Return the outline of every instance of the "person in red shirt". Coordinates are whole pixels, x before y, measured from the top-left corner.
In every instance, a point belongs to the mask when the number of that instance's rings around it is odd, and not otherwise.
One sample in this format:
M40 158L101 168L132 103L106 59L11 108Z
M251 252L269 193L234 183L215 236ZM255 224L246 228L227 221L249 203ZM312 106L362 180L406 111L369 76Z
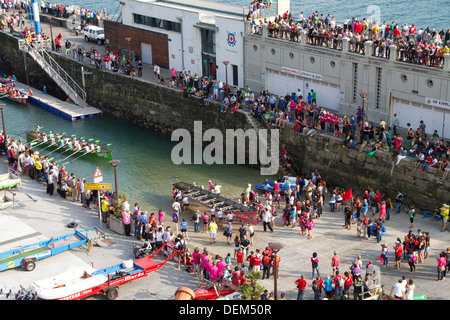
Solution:
M298 293L297 300L303 300L304 291L307 285L307 283L305 279L304 281L304 277L302 274L299 279L297 279L294 283L296 284L298 289Z
M344 289L343 293L346 298L350 297L349 296L350 290L350 288L353 284L353 280L351 275L347 272L345 272L344 275Z
M263 262L263 272L262 279L266 279L265 278L269 279L270 275L270 271L272 262L270 254L268 250L265 250L263 253L262 264Z
M402 248L401 242L399 238L397 238L397 240L395 243L394 250L395 258L396 268L399 269L400 269L401 259L403 249Z
M320 300L322 292L323 286L323 280L321 276L319 274L316 279L312 282L314 294L314 300Z
M257 272L259 272L261 269L261 265L262 259L258 256L254 256L253 261L253 270Z
M409 42L409 38L410 36L412 40L415 40L416 32L416 28L413 23L409 30L409 35L408 40Z
M339 271L336 271L336 275L333 280L333 281L335 288L335 299L340 299L344 284L342 282L344 281L343 277L339 274Z

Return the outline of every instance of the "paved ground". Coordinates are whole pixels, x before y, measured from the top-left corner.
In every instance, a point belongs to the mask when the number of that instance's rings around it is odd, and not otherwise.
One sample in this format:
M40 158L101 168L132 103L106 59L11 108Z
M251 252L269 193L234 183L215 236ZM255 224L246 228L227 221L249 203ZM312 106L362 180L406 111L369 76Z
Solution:
M83 209L80 204L65 200L58 196L50 197L46 194L44 186L24 176L22 187L16 193L16 203L14 207L0 212L0 253L16 246L30 244L52 237L72 232L66 225L73 221L85 227L99 226L114 245L95 246L89 254L85 248L78 248L38 262L35 271L27 272L20 268L0 272L0 287L11 288L27 287L32 281L47 278L74 268L93 264L96 270L120 263L125 260L132 259L132 242L137 241L132 237L121 236L100 225L97 214L92 210ZM332 213L325 211L323 216L316 221L313 238L309 240L299 234L299 228L282 227L281 217L277 217L274 233L264 233L260 224L255 229L256 233L254 244L250 249L263 248L270 242L281 242L285 247L278 253L282 259L278 284L278 293L284 292L288 300L296 299L296 289L293 283L302 273L311 284L311 269L310 258L313 252L317 252L320 260L319 267L322 277L332 273L330 262L335 249L341 257L343 270L347 269L352 261L357 255L361 255L364 265L370 260L380 267L378 259L381 248L374 239L366 240L355 238L356 231L343 228L343 213ZM436 281L436 258L439 252L449 246L449 232L439 232L440 223L418 217L415 227L431 233L431 247L430 258L422 265L418 265L415 273L410 275L407 263L403 262L400 270L395 270L392 256L388 267L382 267L382 281L388 289L403 275L414 280L417 286L417 294L426 294L430 300L448 299L450 280ZM174 262L170 262L158 271L153 272L149 276L121 286L119 300L163 300L172 299L177 288L181 286L186 286L195 289L197 284L196 278L182 270L178 270ZM196 246L202 248L206 247L213 253L225 256L228 252L233 253L233 247L228 245L220 230L218 234L218 241L214 244L209 244L209 233L194 233L192 222L188 228L190 240L188 246L192 249ZM397 237L402 237L408 233L409 221L405 213L394 217L386 224L387 231L383 241L391 247ZM274 290L273 279L259 281L270 291ZM6 160L1 158L0 173L7 172ZM313 300L313 293L310 285L304 299ZM183 216L189 222L191 214L184 214ZM234 228L236 232L240 224L235 224ZM102 296L88 299L103 299ZM168 198L168 210L170 205Z

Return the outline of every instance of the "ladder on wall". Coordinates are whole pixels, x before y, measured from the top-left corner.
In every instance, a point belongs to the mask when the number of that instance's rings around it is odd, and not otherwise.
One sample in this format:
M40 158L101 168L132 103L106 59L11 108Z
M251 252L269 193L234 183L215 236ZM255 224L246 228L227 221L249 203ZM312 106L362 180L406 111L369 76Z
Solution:
M24 39L19 39L19 49L24 52L27 52L40 66L71 99L75 104L81 107L87 107L86 98L86 93L70 76L51 56L39 42L27 43Z

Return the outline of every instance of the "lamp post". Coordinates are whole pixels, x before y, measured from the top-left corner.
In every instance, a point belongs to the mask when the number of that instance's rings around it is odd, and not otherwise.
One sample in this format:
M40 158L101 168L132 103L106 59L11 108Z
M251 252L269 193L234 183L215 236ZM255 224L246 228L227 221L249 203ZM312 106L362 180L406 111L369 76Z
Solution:
M116 193L115 199L118 198L118 192L117 175L117 166L120 162L120 160L112 160L108 162L114 167L115 186L115 195Z
M365 114L365 99L369 93L363 92L359 94L363 100L362 107L362 119L360 131L360 142L362 143L364 138L363 134L365 119L364 120Z
M127 40L128 44L128 55L131 63L131 50L130 43L132 38L131 37L128 37L124 39Z
M227 99L229 97L228 82L228 74L227 70L228 64L231 62L229 61L224 61L223 64L225 65L226 75L226 95Z
M3 131L3 135L6 139L5 123L4 119L3 110L5 106L5 104L0 104L1 115L2 119Z
M274 263L274 299L277 300L277 283L278 273L277 258L277 254L283 247L283 245L279 243L269 243L268 245L272 250L275 254Z
M53 18L49 17L49 22L51 37L52 51L55 51L55 47L54 42L52 30L52 19Z

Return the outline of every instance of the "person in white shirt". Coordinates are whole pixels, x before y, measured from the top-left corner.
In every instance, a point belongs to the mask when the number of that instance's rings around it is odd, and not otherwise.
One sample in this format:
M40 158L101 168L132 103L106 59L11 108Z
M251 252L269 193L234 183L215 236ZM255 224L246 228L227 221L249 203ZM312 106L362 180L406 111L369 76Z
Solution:
M391 289L390 295L392 296L393 295L396 299L401 300L405 300L405 289L402 283L402 279L400 279L396 284L395 283Z
M271 223L272 223L272 219L271 207L269 206L267 206L263 216L263 228L265 233L266 231L267 226L272 233L273 231L273 229Z

